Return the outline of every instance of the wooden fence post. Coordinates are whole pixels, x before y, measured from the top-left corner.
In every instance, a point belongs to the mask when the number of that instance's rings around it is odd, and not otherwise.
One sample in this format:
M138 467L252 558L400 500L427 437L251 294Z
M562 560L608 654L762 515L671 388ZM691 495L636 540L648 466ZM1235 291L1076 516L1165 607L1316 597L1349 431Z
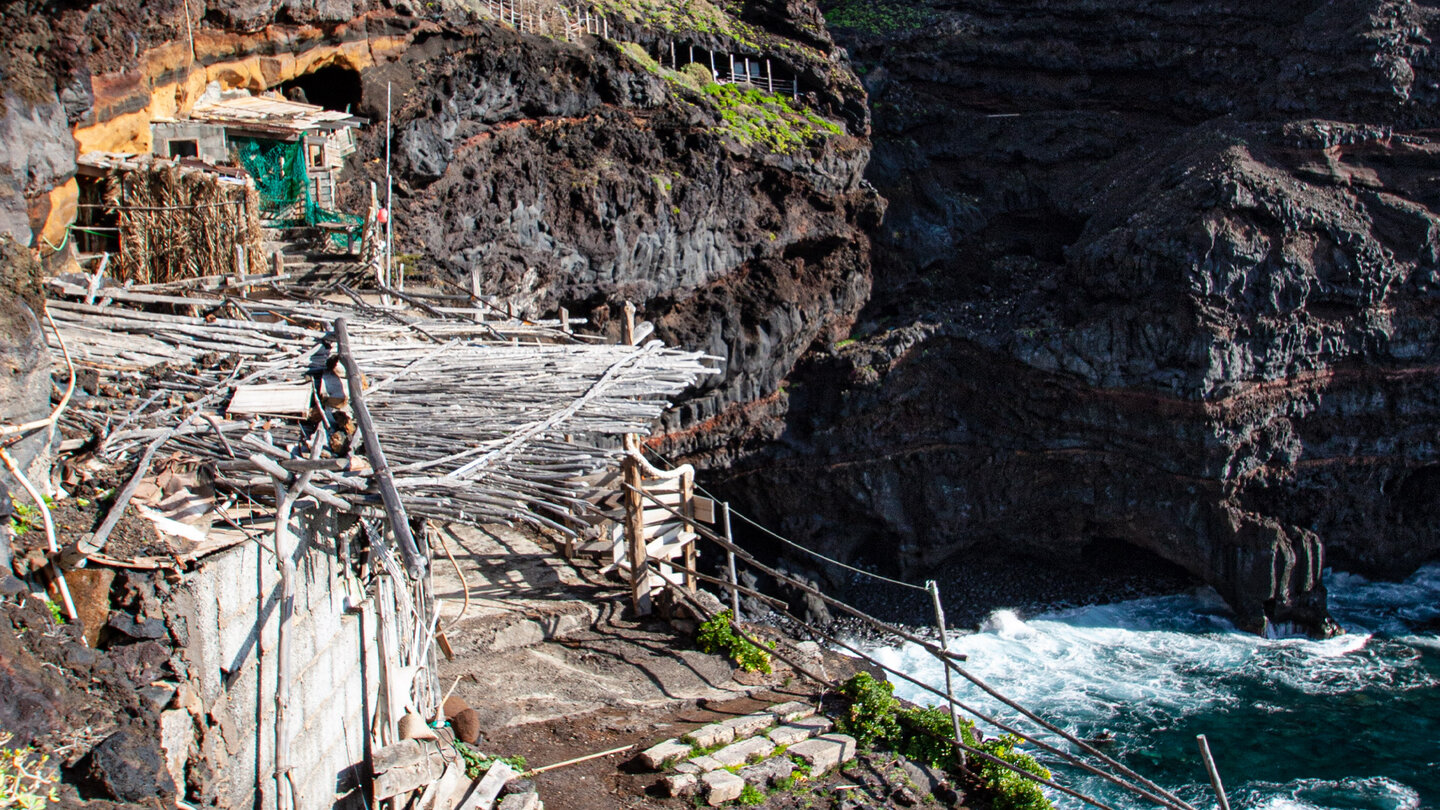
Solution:
M732 614L735 621L741 621L736 563L736 557L732 546L733 542L731 523L730 505L727 501L721 503L722 531L727 544L728 577L730 584L730 595Z
M1197 742L1200 749L1201 755L1213 788L1217 796L1221 810L1230 810L1230 805L1219 773L1212 756L1206 735L1197 735Z
M966 758L964 750L960 747L963 743L962 731L955 703L952 673L952 665L949 659L943 657L941 661L945 671L946 696L949 702L947 709L951 717L956 746L957 763L962 770L966 767ZM937 584L934 580L927 580L926 587L931 596L942 650L948 653L948 638L944 613Z
M642 473L638 458L640 443L637 434L626 434L624 438L625 457L622 465L623 479L626 486L625 495L626 514L625 519L633 607L637 616L647 616L653 611L648 583L649 575L644 533L643 498L641 491L643 486ZM635 305L627 300L624 306L624 318L622 322L622 342L628 346L633 346L635 335Z

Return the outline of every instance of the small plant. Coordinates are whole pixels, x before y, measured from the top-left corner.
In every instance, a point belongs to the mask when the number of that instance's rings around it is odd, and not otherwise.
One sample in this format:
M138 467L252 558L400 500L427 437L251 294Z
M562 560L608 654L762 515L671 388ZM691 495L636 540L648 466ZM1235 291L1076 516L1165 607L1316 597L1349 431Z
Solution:
M876 679L863 671L842 684L840 691L850 702L848 713L840 718L838 724L839 730L855 738L859 746L866 748L877 746L895 747L901 742L901 730L897 720L898 700L893 697L893 684Z
M23 536L33 529L43 527L43 519L38 509L12 498L12 516L10 520L10 525L14 535L18 537Z
M747 783L744 787L739 797L735 800L738 805L747 806L756 806L762 804L766 801L766 795L754 786Z
M466 776L473 780L481 777L497 762L503 762L518 772L524 772L528 766L525 757L518 755L510 757L489 757L465 743L457 740L454 744L457 751L465 762Z
M68 623L66 617L60 605L52 600L46 600L46 605L56 625Z
M736 634L732 627L733 613L728 609L718 613L699 627L696 638L699 649L707 654L726 654L744 671L769 673L772 671L770 655L767 651L753 644Z
M836 727L855 738L862 747L882 746L936 767L952 770L959 764L950 714L940 707L902 708L893 694L893 685L862 672L844 683L839 691L851 702L848 713L840 718ZM974 777L988 794L994 810L1053 810L1053 806L1036 782L988 759L974 757L970 763ZM1015 749L1022 741L1011 734L981 741L972 722L961 720L961 740L967 748L975 749L1047 780L1051 773L1031 756Z
M0 810L41 810L58 801L57 785L60 777L57 769L50 767L48 755L40 754L30 747L14 748L7 747L13 736L0 732Z

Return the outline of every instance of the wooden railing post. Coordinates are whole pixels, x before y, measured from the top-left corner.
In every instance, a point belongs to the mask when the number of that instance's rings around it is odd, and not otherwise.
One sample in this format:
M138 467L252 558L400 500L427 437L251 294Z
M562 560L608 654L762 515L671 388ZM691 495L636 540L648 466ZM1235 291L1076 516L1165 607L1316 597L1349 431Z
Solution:
M694 534L695 527L692 521L695 513L694 504L694 477L693 472L682 476L680 484L682 502L684 505L682 511L686 518L682 525L682 531ZM693 572L697 568L698 554L696 544L693 539L684 545L684 558L686 568ZM687 572L685 576L686 588L693 593L696 589L697 584L694 574Z
M623 462L623 479L626 485L625 500L625 528L632 594L632 603L637 617L651 614L652 607L648 582L649 576L647 555L644 536L643 501L641 490L643 484L640 464L635 456L639 451L638 435L627 434L625 438L626 455Z
M635 434L626 434L624 438L625 457L622 465L623 479L626 485L625 498L626 511L625 524L632 593L632 603L637 616L650 615L652 607L648 583L649 575L644 533L643 498L641 491L643 485L642 472L639 459L640 447L639 437ZM622 323L622 343L632 347L635 337L635 318L636 308L632 302L627 301L624 305L624 317Z

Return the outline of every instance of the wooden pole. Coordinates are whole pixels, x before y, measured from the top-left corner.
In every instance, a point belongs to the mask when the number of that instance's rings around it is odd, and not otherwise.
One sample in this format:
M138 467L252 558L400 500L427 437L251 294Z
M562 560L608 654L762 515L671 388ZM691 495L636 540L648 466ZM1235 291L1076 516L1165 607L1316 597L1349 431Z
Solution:
M1219 773L1210 750L1207 738L1203 733L1197 736L1197 741L1203 761L1213 788L1218 798L1221 810L1230 810L1230 805Z
M738 586L738 580L735 554L732 548L726 548L727 557L728 575L732 615L737 622L741 620ZM721 516L722 530L727 543L733 542L732 537L730 506L727 500L721 504L722 509Z
M562 332L571 333L568 308L560 307L558 313Z
M771 68L771 61L767 58L765 61L765 65L768 89L768 92L774 94L774 89L773 74Z
M956 704L954 693L951 661L942 657L940 660L945 671L946 694L949 702L947 710L951 716L957 756L957 763L963 770L966 766L963 737L959 718L955 708ZM948 637L944 613L937 583L933 580L927 580L926 587L931 596L942 650L948 653Z
M337 352L346 368L347 386L354 415L360 429L367 457L370 462L393 531L395 535L408 572L412 578L420 578L426 570L426 561L419 553L404 506L401 501L372 420L363 398L363 380L361 372L351 353L345 318L338 318L334 324Z
M685 505L684 511L687 516L694 517L694 480L693 473L687 473L681 477L681 487L682 501ZM695 569L698 559L698 553L695 540L692 540L684 546L684 557L685 563L690 570ZM686 573L685 578L686 587L692 592L696 590L696 581L694 575ZM682 524L682 531L693 533L693 523L687 521Z
M631 453L639 453L639 439L635 434L626 434L624 441L627 454L622 463L624 478L626 484L625 499L626 510L625 523L633 606L637 617L651 614L652 606L648 583L649 575L644 535L643 504L640 492L642 485L641 469L638 461Z
M637 616L650 615L652 608L648 580L647 554L645 549L642 485L642 473L638 458L640 444L637 434L626 434L624 438L625 457L622 467L625 485L627 553L631 568L632 603ZM622 341L625 346L633 345L635 334L635 305L627 300L623 307Z
M386 181L387 189L385 211L386 209L386 228L384 266L384 286L391 286L393 246L393 182L391 170L392 119L391 112L392 84L387 81L386 132ZM387 307L390 303L388 295L382 297L382 301Z

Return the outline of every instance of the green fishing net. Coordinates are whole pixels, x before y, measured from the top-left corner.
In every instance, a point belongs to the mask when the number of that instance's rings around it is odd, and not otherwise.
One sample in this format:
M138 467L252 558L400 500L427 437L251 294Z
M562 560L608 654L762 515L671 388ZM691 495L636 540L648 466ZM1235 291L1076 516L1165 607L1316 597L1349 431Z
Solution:
M235 136L230 136L230 144L237 161L253 178L258 192L262 219L275 226L312 226L324 223L340 223L346 225L352 237L359 238L362 228L362 219L358 216L322 208L311 196L305 149L302 141L291 142ZM343 243L344 235L331 233L329 238L336 247Z

